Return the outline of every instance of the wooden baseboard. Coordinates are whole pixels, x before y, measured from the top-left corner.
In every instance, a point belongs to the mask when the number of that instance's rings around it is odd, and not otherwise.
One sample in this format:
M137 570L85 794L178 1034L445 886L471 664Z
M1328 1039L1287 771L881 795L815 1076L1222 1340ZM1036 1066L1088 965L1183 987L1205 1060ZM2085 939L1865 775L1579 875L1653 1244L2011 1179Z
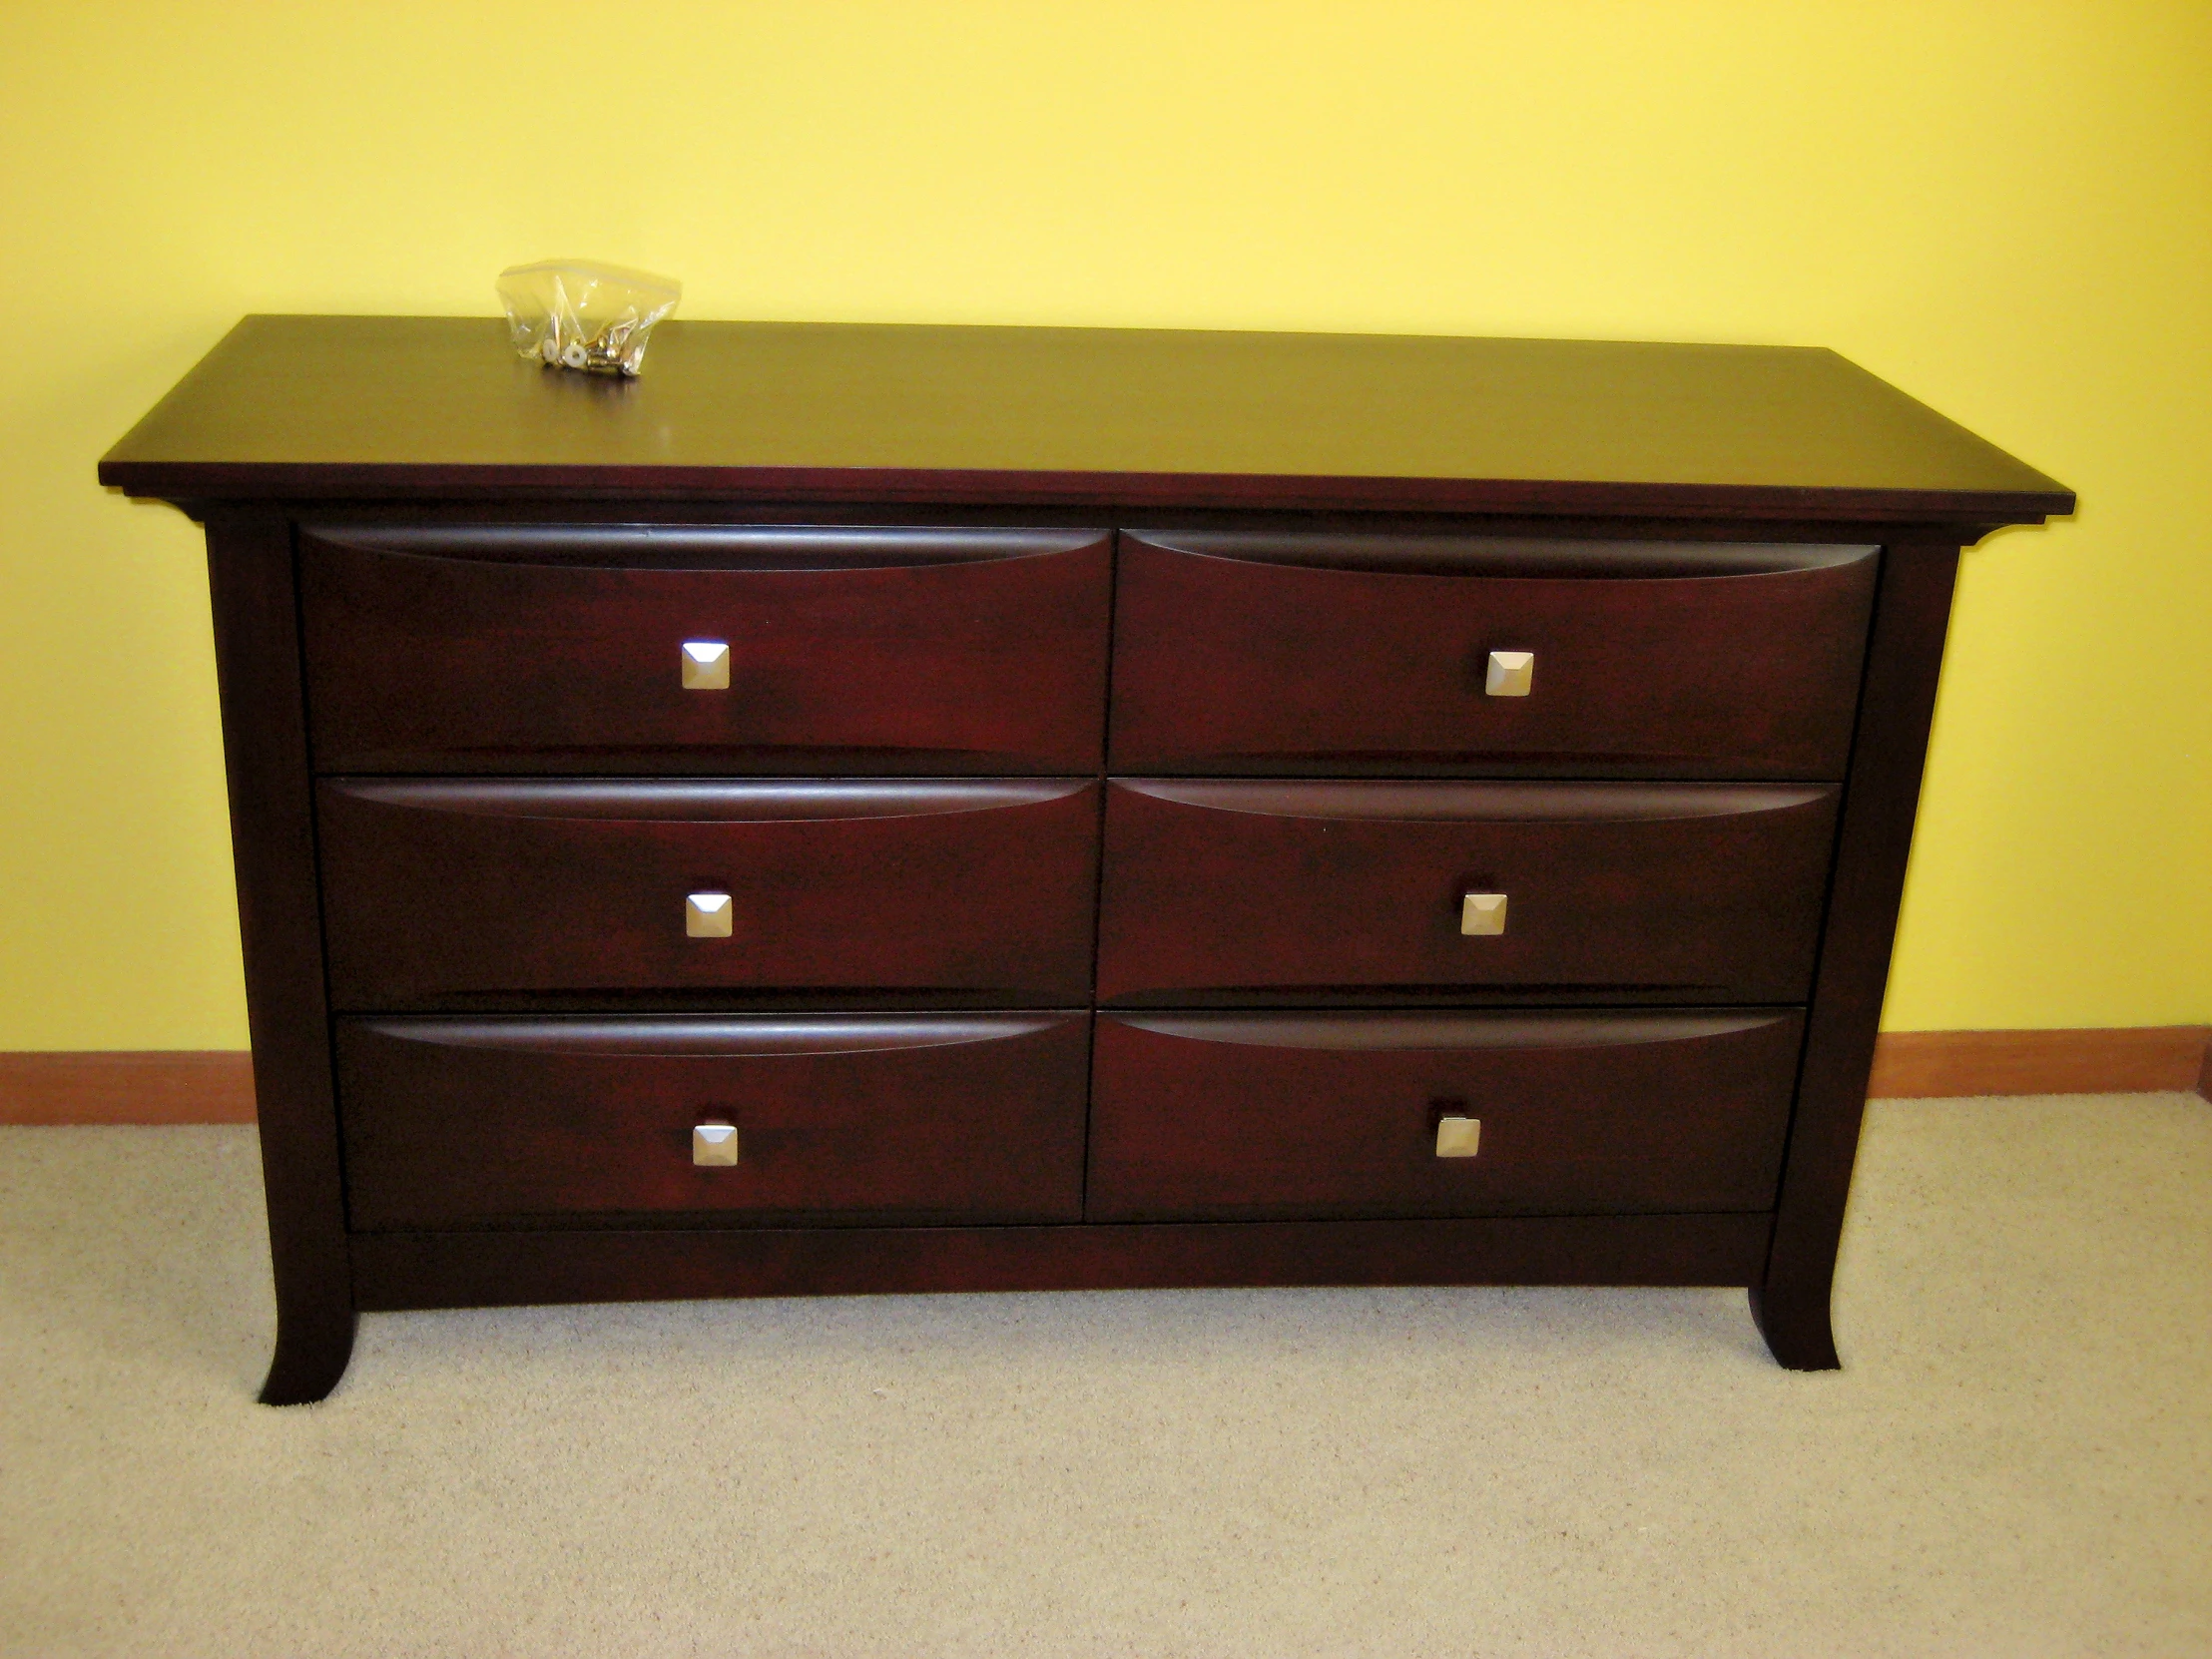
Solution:
M1904 1032L1885 1033L1879 1038L1869 1093L1873 1096L1897 1098L2065 1093L2141 1092L2163 1090L2197 1091L2212 1099L2212 1028L2201 1026L2141 1028Z
M251 1056L245 1051L0 1052L0 1124L32 1125L252 1123L256 1118Z
M1878 1043L1869 1093L1876 1097L1915 1098L1984 1095L2192 1090L2212 1100L2212 1027L2176 1027L2027 1031L1885 1032ZM245 1051L0 1052L0 1125L252 1123L256 1119L251 1058Z

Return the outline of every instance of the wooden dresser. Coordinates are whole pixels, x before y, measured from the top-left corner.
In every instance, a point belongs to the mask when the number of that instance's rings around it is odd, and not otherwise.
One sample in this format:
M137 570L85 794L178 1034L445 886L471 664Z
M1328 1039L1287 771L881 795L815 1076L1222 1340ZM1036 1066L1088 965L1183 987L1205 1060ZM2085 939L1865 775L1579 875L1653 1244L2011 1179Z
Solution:
M1024 1288L1487 1283L1741 1286L1783 1365L1834 1367L1828 1301L1960 546L2073 508L2065 489L1829 352L1805 349L1194 332L669 323L637 382L589 379L517 360L497 320L290 317L248 318L101 463L108 485L174 502L205 522L280 1332L265 1400L316 1399L342 1375L358 1310L651 1298Z

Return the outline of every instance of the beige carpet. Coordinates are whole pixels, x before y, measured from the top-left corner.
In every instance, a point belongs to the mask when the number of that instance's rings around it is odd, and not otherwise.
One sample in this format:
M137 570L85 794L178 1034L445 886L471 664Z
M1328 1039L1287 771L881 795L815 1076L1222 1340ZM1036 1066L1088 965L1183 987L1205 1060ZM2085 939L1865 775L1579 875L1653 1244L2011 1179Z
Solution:
M2167 1095L1881 1104L1872 1115L1839 1298L1843 1375L1791 1376L1764 1358L1739 1293L1462 1291L1120 1294L786 1302L367 1317L349 1378L327 1404L278 1412L252 1404L271 1326L252 1131L226 1128L0 1130L0 1648L10 1654L346 1655L1402 1654L1407 1655L2199 1655L2212 1653L2212 1105Z

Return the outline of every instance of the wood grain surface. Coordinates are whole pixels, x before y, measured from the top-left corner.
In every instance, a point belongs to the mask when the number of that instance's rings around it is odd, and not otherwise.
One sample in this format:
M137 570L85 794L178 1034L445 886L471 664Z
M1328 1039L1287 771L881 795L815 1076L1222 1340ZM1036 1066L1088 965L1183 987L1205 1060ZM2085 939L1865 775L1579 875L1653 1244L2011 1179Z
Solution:
M276 1351L260 1397L268 1404L301 1403L325 1395L348 1364L356 1323L343 1205L341 1160L332 1081L312 793L296 627L297 602L289 525L274 511L243 510L212 515L208 522L209 573L248 1012L278 1323Z
M1762 1214L958 1227L403 1233L358 1236L354 1244L360 1306L375 1310L712 1297L1296 1285L1739 1285L1756 1275L1772 1217Z
M1101 1016L1096 1037L1086 1216L1090 1221L1374 1216L1739 1212L1772 1206L1802 1033L1802 1015L1791 1011L1738 1014L1483 1015L1460 1013L1300 1013ZM1437 1156L1436 1121L1446 1112L1481 1122L1479 1149L1471 1158Z
M1085 1015L965 1015L607 1020L344 1019L337 1022L336 1047L352 1227L371 1231L490 1223L568 1225L653 1212L732 1222L1072 1221L1080 1218L1089 1021ZM735 1125L740 1154L734 1167L695 1167L691 1131L702 1120Z
M648 372L634 381L562 373L516 358L495 318L249 316L102 461L103 483L164 498L456 498L706 494L728 499L1050 502L1071 504L1801 516L2025 523L2072 510L2070 491L1830 351L1810 348L1407 336L805 323L665 322L657 330Z
M1434 991L1647 995L1685 1002L1793 1002L1804 998L1818 932L1838 796L1832 787L1524 783L1173 781L1114 780L1108 790L1097 977L1100 1000L1142 998L1159 1004L1196 989ZM1507 894L1505 933L1470 937L1460 932L1462 896L1469 890Z
M253 1123L256 1116L252 1055L246 1050L208 1051L0 1051L0 1125L185 1124Z
M1422 772L1603 777L1841 779L1848 751L1879 553L1875 548L1497 542L1472 536L1331 533L1123 533L1118 561L1111 767L1117 772ZM1493 650L1533 654L1533 687L1525 697L1486 696L1486 665Z
M1089 1001L1098 784L1079 780L967 781L591 782L325 779L317 789L331 995L341 1011L462 1003L473 994L520 991L623 992L669 989L973 990L1016 1005L1072 1005ZM731 896L731 936L690 937L685 900L696 890Z
M1868 1089L1871 1096L1897 1098L2182 1090L2205 1092L2205 1068L2212 1063L2211 1032L2203 1026L2029 1030L1887 1032L1878 1041Z
M1112 537L1105 532L601 526L315 527L301 534L302 614L316 765L324 772L1030 773L1093 773L1101 754ZM686 690L679 671L682 644L703 638L729 647L727 689Z
M1957 565L1957 547L1947 541L1889 546L1884 559L1830 891L1807 1022L1807 1037L1768 1266L1752 1297L1755 1315L1776 1359L1790 1369L1823 1370L1839 1366L1829 1311L1834 1269L1856 1155L1915 822Z

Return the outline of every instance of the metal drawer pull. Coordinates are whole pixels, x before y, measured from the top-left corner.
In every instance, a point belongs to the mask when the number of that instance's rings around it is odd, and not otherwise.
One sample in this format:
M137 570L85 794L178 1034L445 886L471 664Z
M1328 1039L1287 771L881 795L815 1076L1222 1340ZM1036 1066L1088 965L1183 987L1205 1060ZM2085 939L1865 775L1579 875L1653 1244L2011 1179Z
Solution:
M1488 656L1485 684L1485 695L1492 697L1526 697L1531 693L1534 661L1533 653L1521 651L1492 651Z
M726 642L702 640L684 642L681 653L682 685L687 690L727 690L730 684L730 667L729 648Z
M733 929L733 908L730 894L726 892L704 891L688 894L686 901L685 917L687 934L692 937L731 937Z
M739 1164L740 1142L736 1127L726 1122L710 1121L694 1125L692 1141L692 1154L695 1167L731 1167Z
M1438 1119L1434 1154L1439 1158L1474 1158L1478 1152L1481 1125L1479 1119L1447 1115Z
M1498 935L1505 933L1508 897L1505 893L1469 892L1463 895L1460 929L1463 935Z

